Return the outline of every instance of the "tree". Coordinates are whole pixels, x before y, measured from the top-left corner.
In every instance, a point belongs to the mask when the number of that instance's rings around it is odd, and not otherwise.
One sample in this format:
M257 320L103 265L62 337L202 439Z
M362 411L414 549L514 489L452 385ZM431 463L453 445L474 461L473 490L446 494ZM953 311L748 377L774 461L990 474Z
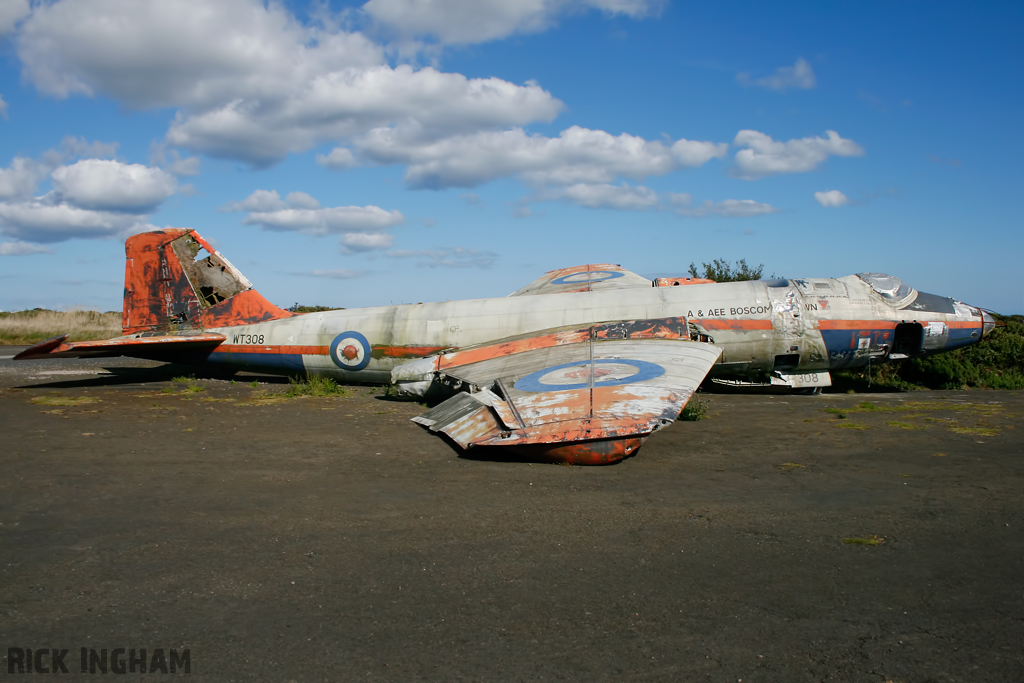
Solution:
M739 259L733 267L726 260L716 259L711 263L702 263L703 273L698 272L696 265L692 262L689 267L690 277L711 279L717 282L726 282L756 280L761 279L764 267L762 263L753 268L749 267L744 259Z

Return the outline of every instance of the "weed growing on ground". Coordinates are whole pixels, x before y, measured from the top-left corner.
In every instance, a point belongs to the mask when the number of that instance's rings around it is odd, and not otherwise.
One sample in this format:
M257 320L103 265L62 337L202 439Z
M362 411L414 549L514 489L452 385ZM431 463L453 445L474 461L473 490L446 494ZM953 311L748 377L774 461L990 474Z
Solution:
M885 423L892 427L900 429L909 430L922 430L927 428L923 426L914 425L910 423L898 421L889 421Z
M290 378L290 385L283 395L292 398L303 396L316 397L350 397L353 393L350 388L340 386L331 378L313 375L305 379Z
M706 417L709 405L707 400L695 393L680 413L679 419L683 421L698 421Z
M848 545L864 545L875 546L885 544L885 538L877 535L872 535L865 537L846 537L842 538L842 543Z
M41 396L30 399L30 403L49 406L75 406L100 402L100 399L86 396L77 397L61 396Z
M998 435L998 430L990 427L967 427L951 426L950 430L956 433L978 436L993 437Z

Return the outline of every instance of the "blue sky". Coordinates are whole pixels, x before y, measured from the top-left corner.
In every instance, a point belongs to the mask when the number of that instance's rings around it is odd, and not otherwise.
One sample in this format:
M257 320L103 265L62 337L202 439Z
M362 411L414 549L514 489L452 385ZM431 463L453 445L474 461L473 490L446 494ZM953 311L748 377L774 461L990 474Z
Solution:
M192 226L217 246L272 301L349 307L505 295L552 269L591 262L613 262L646 276L684 274L691 262L744 258L781 277L836 277L865 270L895 274L917 288L1006 313L1024 313L1020 113L1024 104L1023 5L1016 3L684 3L654 0L372 0L368 2L297 3L101 0L0 0L0 309L72 307L120 310L125 235L147 229Z

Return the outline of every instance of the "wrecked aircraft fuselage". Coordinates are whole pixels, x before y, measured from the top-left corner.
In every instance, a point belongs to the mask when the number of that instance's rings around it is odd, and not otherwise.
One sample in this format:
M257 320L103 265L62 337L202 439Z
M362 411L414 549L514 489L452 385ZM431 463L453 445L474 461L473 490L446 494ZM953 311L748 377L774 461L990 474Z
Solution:
M235 268L193 230L163 230L128 239L122 338L97 342L46 341L18 355L17 359L124 355L286 375L317 374L348 383L389 385L410 396L435 396L447 399L415 419L431 430L444 433L462 447L503 446L540 459L581 464L612 463L634 452L648 435L675 420L705 376L736 382L770 382L812 392L830 384L830 371L958 348L981 340L996 325L988 313L955 300L919 292L887 274L867 273L835 279L789 279L720 283L684 278L649 280L611 264L584 265L550 272L508 297L330 311L296 315L269 304Z

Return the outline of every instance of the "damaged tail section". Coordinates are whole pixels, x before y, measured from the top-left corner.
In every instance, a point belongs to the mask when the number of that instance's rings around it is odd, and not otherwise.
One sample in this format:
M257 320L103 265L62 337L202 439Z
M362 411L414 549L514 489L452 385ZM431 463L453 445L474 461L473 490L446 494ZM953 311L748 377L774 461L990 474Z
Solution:
M16 360L62 357L108 357L121 355L158 360L200 362L225 340L224 335L205 331L210 329L262 322L291 317L295 315L274 305L261 296L238 270L192 229L169 229L138 234L126 241L126 262L122 327L123 337L107 340L83 342L66 342L66 334L40 343L14 356Z
M255 291L243 274L192 229L169 229L144 233L129 238L126 244L126 265L122 326L124 335L147 333L169 334L261 322L290 317L294 315L272 304Z

